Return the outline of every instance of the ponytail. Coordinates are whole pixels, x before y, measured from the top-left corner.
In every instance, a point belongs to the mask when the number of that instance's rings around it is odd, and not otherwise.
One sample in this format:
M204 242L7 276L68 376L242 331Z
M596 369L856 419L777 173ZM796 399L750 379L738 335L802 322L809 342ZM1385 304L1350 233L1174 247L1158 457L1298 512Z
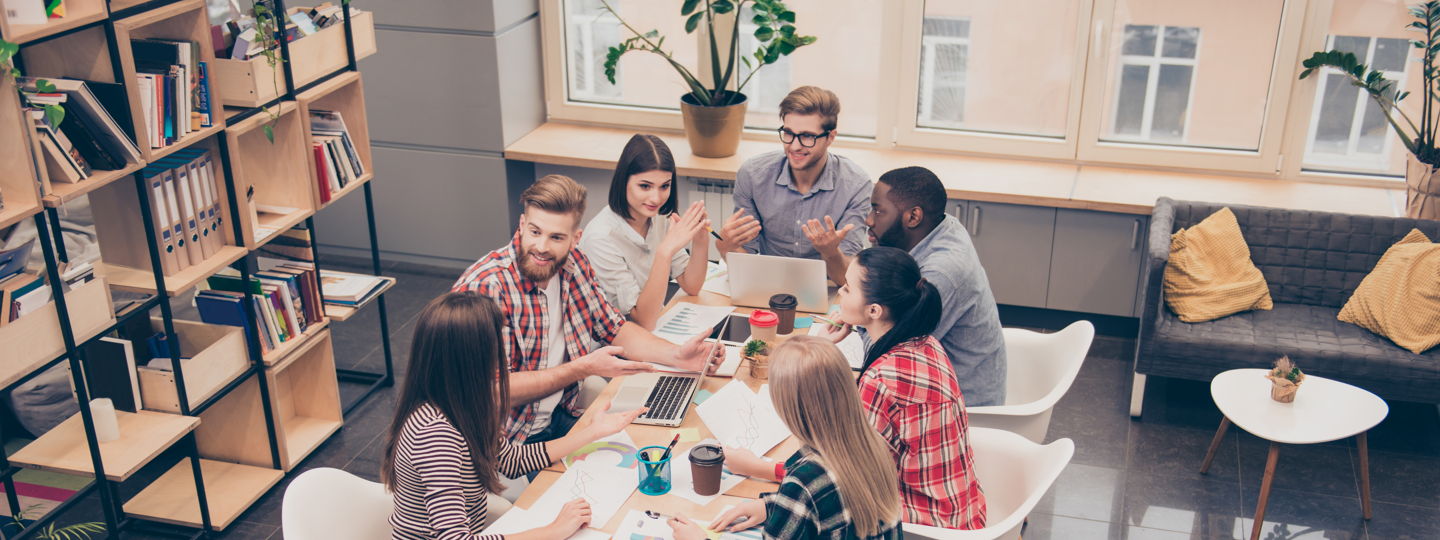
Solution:
M873 343L866 355L861 370L862 374L876 360L900 344L931 334L939 324L942 312L942 306L938 289L922 277L919 266L906 251L890 247L874 247L859 252L855 259L865 273L859 285L867 302L885 307L894 323L893 327Z

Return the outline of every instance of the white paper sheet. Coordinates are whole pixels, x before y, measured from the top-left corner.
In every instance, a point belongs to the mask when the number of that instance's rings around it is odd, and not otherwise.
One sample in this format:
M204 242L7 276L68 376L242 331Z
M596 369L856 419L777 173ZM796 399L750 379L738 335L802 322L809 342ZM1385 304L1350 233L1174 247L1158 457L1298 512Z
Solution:
M512 535L536 529L550 524L554 518L542 522L533 518L533 515L526 510L516 507L506 513L483 531L481 535ZM610 538L610 534L587 527L582 527L566 539L568 540L606 540Z
M614 540L674 540L674 531L667 523L673 516L666 514L656 514L652 517L642 510L630 510L624 518L614 536ZM687 516L690 520L703 528L716 518L733 508L735 505L727 505L714 516L703 519L693 516Z
M736 309L732 306L704 306L691 303L679 303L660 317L656 323L655 335L673 343L682 344L702 332L709 332Z
M837 346L845 357L853 369L859 369L863 366L863 362L865 357L865 349L863 341L860 337L858 332L852 330ZM820 336L823 330L827 325L819 321L815 321L810 330L809 335L816 336Z
M763 455L792 434L771 407L767 406L755 392L739 380L733 380L696 408L705 424L718 439L727 445L749 449L757 455Z
M693 473L688 450L673 458L672 469L672 488L670 494L683 498L703 506L708 504L729 490L744 481L746 477L732 473L728 468L723 468L719 491L715 495L707 496L700 495L694 491L693 482ZM719 440L707 439L696 444L719 444Z
M565 503L576 498L584 498L590 503L592 512L592 528L603 529L638 487L638 474L636 470L604 465L596 465L581 461L572 464L567 470L530 508L528 512L536 522L548 523L554 520Z
M723 261L718 263L712 261L707 263L707 272L704 284L702 290L728 297L730 293L728 268Z

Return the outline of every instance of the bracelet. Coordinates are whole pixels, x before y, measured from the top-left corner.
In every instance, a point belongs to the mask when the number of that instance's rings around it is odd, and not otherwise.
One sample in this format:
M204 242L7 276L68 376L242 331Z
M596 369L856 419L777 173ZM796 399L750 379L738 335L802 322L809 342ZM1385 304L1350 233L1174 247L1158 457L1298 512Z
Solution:
M776 481L782 481L785 475L784 463L775 463L775 471Z

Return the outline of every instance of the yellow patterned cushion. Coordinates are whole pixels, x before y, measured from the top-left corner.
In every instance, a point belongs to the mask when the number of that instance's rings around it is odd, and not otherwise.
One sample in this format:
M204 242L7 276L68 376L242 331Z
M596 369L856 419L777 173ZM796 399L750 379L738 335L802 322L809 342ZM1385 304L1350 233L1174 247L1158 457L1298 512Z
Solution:
M1264 277L1250 259L1250 253L1234 215L1227 206L1191 228L1173 233L1169 259L1165 271L1163 285L1166 303L1182 321L1190 323L1203 322L1254 309L1271 310L1273 305Z
M1374 269L1368 274L1342 309L1338 317L1340 321L1353 323L1390 339L1398 345L1418 355L1440 343L1440 245L1434 244L1417 228L1386 251Z

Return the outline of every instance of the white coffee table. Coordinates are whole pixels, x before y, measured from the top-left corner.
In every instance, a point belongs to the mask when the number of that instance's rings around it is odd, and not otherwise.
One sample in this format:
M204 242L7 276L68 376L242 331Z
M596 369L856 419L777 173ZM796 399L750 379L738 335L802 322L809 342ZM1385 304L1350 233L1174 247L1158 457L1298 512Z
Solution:
M1388 405L1374 394L1347 384L1316 376L1306 376L1293 403L1280 403L1270 397L1272 383L1264 377L1269 370L1257 369L1235 369L1218 374L1211 383L1212 397L1224 416L1200 470L1202 474L1206 473L1231 422L1251 433L1271 442L1250 540L1259 539L1281 444L1315 444L1356 436L1360 462L1362 507L1365 520L1371 518L1366 432L1388 415Z

